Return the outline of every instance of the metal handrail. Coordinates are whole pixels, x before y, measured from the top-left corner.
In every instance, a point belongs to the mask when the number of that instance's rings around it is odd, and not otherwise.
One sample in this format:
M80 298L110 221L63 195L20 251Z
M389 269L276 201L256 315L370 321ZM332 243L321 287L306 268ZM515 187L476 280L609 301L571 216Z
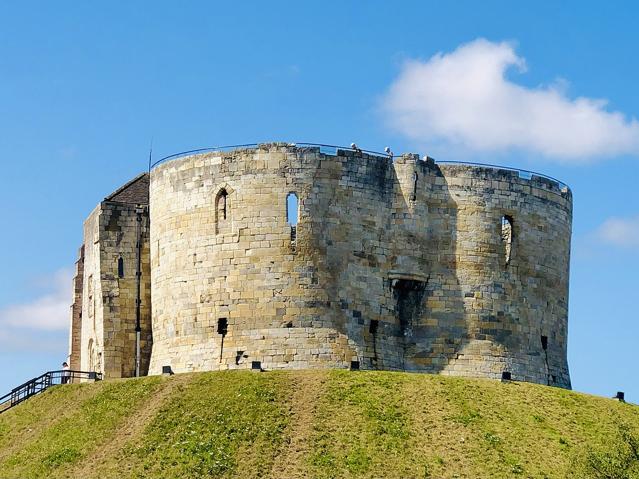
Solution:
M343 146L326 144L307 142L298 142L290 144L292 145L312 147L328 148L332 148L336 150L351 151L359 152L368 154L378 156L389 158L393 158L394 156L392 153L380 152L372 150L348 147Z
M195 149L172 154L161 158L153 163L149 157L149 172L156 166L166 161L191 155L210 152L225 151L243 148L249 148L254 149L265 143L249 143L245 144L218 146ZM529 170L493 164L475 162L439 160L432 160L439 164L450 164L485 167L517 172L546 179L555 182L560 189L569 188L565 182L551 176ZM337 150L359 152L391 159L398 155L391 153L381 152L344 146L310 142L279 142L293 147L297 146L308 147L330 148L335 149L337 155Z
M257 148L259 144L257 143L253 143L249 144L229 145L224 146L220 146L208 147L184 151L166 156L154 162L149 161L149 171L153 168L159 164L172 159L178 158L195 154L218 151L223 151L232 149L247 148Z
M53 385L70 383L77 379L88 379L101 380L102 376L100 373L74 370L57 370L46 372L12 389L11 391L0 398L0 414L17 405L27 399L44 391Z
M243 148L258 148L261 144L278 143L278 142L267 142L263 143L254 143L208 147L189 150L165 156L154 162L149 161L149 171L158 165L166 161L191 155L210 152L225 151ZM309 147L332 148L336 150L353 151L389 158L394 156L388 153L336 145L308 142L279 142L292 147L299 146Z

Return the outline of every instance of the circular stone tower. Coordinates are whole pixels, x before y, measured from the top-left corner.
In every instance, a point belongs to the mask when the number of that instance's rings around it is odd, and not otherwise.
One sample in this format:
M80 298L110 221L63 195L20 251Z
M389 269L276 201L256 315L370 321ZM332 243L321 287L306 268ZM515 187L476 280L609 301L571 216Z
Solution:
M567 303L572 199L569 189L539 176L522 177L515 171L481 167L440 165L408 154L394 159L340 148L332 151L274 143L255 147L180 157L156 166L151 173L150 196L153 346L150 373L159 373L165 365L177 372L251 367L257 361L263 369L343 367L423 371L465 376L500 377L505 370L515 379L570 387L566 355Z

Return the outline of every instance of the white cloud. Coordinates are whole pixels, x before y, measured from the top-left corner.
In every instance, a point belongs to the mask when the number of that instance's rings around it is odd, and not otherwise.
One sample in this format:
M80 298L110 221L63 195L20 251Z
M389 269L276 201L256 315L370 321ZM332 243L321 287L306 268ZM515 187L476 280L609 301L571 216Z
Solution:
M52 331L68 329L70 318L70 307L72 300L72 272L66 269L58 271L49 277L46 282L40 279L39 284L46 283L48 291L28 302L11 305L0 309L0 328L23 329Z
M470 152L487 153L516 149L560 160L577 162L618 155L639 153L639 123L635 118L627 119L623 113L606 110L606 100L581 97L573 99L566 97L566 81L560 80L548 87L529 88L513 82L504 75L512 68L524 73L526 67L525 59L518 56L510 43L494 43L480 38L446 54L438 53L427 61L412 60L405 63L401 72L383 99L383 109L392 127L421 145L442 143L449 147L459 147Z
M624 218L612 217L608 219L598 228L597 233L598 238L604 242L624 247L632 247L639 246L639 215L634 217Z

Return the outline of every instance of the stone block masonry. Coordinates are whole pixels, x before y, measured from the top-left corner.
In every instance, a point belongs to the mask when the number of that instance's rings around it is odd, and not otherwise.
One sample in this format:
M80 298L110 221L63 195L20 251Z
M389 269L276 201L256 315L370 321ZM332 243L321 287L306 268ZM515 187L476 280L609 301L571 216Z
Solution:
M151 320L149 228L148 213L148 174L135 178L101 202L84 223L84 243L77 266L82 271L75 274L74 285L81 284L81 293L76 292L72 309L72 327L71 342L73 346L70 367L88 371L98 371L108 378L133 376L135 372L135 341L137 286L137 243L141 244L140 306L141 316L141 372L147 374L152 345ZM78 316L82 319L78 328ZM76 346L79 342L79 353Z
M82 326L82 309L83 287L84 261L84 246L82 246L78 253L78 260L76 260L73 281L73 303L71 307L71 319L69 343L69 355L68 363L71 370L81 370L81 353L82 349L81 340L82 334L81 330Z
M148 232L143 274L150 355L149 374L160 374L164 365L176 372L250 368L252 361L260 361L264 369L347 367L357 360L361 369L409 370L464 376L499 378L506 370L516 379L570 388L566 351L568 282L572 207L571 190L541 176L523 178L515 171L480 166L439 164L410 154L392 159L343 149L327 155L318 148L273 143L251 148L181 157L156 166L150 174ZM112 280L105 266L131 249L130 234L133 216L122 205L106 208L104 203L86 221L82 303L81 358L102 353L99 368L130 376L131 347L131 303L119 298L131 298L130 285ZM101 297L102 325L91 326L88 304ZM287 214L287 196L297 198L298 216ZM118 233L105 228L118 215ZM102 279L89 291L90 277ZM94 352L88 347L91 339L100 344Z

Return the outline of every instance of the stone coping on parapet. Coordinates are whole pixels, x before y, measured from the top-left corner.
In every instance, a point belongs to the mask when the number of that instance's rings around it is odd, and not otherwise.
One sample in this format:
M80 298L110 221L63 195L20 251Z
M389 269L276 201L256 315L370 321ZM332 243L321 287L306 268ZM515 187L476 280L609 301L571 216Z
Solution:
M569 200L572 198L572 192L568 185L557 179L535 172L513 168L479 163L451 162L443 161L441 162L436 162L441 171L445 172L448 176L467 176L470 178L474 178L486 180L497 180L510 183L518 183L523 184L555 194Z
M300 152L319 153L328 157L335 156L385 159L391 161L404 163L411 162L421 163L430 166L444 167L446 171L458 173L467 172L471 175L477 177L483 171L492 175L496 174L505 181L524 180L535 186L542 188L566 198L572 198L572 193L568 185L562 181L547 175L528 170L505 166L483 163L460 161L439 161L427 156L413 153L406 153L399 155L395 155L391 152L380 152L353 147L304 142L266 142L258 143L231 145L202 148L185 151L166 156L154 162L149 161L149 172L157 166L188 157L218 153L238 153L260 151L268 151L275 148Z
M157 166L166 162L200 154L215 153L239 153L260 150L268 151L274 148L291 149L298 151L318 152L330 156L351 156L374 157L392 159L394 154L362 149L355 147L349 147L317 143L297 142L266 142L260 143L243 144L211 147L189 150L169 155L149 164L149 171Z

